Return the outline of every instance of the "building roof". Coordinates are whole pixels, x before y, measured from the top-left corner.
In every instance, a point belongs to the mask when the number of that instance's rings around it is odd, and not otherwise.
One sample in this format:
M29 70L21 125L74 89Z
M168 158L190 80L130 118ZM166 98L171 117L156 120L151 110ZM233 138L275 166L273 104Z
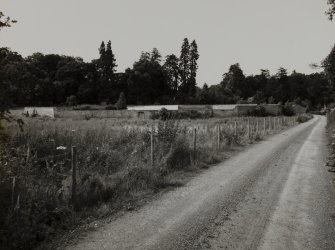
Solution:
M145 106L128 106L127 108L128 110L143 111L158 111L164 108L168 110L178 110L178 105L149 105Z

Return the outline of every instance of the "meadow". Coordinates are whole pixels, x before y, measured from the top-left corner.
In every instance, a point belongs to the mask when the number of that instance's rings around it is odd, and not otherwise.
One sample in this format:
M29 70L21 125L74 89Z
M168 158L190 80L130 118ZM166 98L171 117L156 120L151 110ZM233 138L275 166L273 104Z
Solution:
M14 122L4 124L4 132L0 158L1 169L0 196L2 204L0 211L0 244L12 248L31 248L61 231L68 230L85 218L106 216L121 209L132 209L139 200L165 189L184 185L189 173L205 169L228 158L231 154L254 142L295 125L299 119L295 117L240 117L185 120L168 119L164 121L160 120L93 119L55 119L40 117L22 119L25 123L22 130Z

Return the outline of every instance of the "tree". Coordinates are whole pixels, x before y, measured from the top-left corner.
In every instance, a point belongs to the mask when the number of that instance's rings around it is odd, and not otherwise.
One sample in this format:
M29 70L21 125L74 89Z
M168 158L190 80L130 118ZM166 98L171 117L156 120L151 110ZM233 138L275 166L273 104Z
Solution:
M76 96L74 95L70 95L68 98L67 96L66 103L68 106L74 106L78 104L78 100Z
M190 77L188 81L188 94L193 97L195 95L196 85L196 80L197 70L198 68L197 61L199 58L199 56L197 44L195 40L193 40L190 46L190 64L189 69L190 67Z
M171 90L167 80L167 76L166 72L157 59L157 54L155 51L154 53L142 52L139 60L133 64L133 68L130 73L127 80L128 86L128 102L134 104L139 104L168 103L171 99Z
M187 38L185 38L182 45L181 50L181 52L179 60L179 65L181 82L179 90L181 92L182 98L180 99L184 99L187 94L188 91L187 84L190 77L190 47L189 42Z
M160 64L161 62L161 57L162 57L160 53L157 48L153 48L152 52L151 50L150 58L152 62Z
M11 24L18 22L15 20L11 20L11 18L7 16L7 18L4 13L0 11L0 30L5 27L11 27Z
M108 79L108 81L112 81L112 79L116 70L117 65L116 64L116 60L111 47L111 41L109 40L107 44L107 45L104 58L103 60L104 72L106 75Z
M180 72L179 65L179 59L173 54L166 56L166 60L163 66L164 69L167 75L167 82L169 86L172 91L172 95L175 96L176 96L178 90L180 77L179 72Z
M209 104L210 102L209 88L207 84L205 83L203 86L203 87L199 93L199 96L197 98L200 104Z
M228 72L223 75L223 79L221 83L221 84L224 88L229 90L233 92L232 93L236 95L241 96L241 91L243 84L244 79L245 81L245 77L241 68L240 67L239 63L237 63L232 65L231 65Z
M332 21L335 14L335 0L328 0L327 3L329 6L329 8L327 12L326 13L331 21Z
M127 105L125 95L123 92L121 92L118 100L115 105L116 107L116 109L121 110L127 109Z
M335 45L334 45L331 51L328 56L324 59L322 63L322 67L323 67L327 77L328 77L333 86L335 87Z
M114 75L116 71L116 60L111 47L111 42L110 39L107 43L107 47L103 41L102 42L99 49L100 58L93 62L96 64L98 75L97 88L98 102L106 101L113 102L117 98L118 94L114 89L115 81Z
M290 84L289 84L287 71L285 68L281 67L278 70L277 74L275 76L278 82L279 86L280 94L279 98L282 103L286 103L290 98L291 97L290 92Z

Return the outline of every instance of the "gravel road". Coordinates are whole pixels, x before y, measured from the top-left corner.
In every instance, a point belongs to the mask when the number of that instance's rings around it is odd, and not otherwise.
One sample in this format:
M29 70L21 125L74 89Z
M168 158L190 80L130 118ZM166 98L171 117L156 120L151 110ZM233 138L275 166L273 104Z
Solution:
M335 249L335 200L334 175L328 172L325 166L327 158L327 143L325 131L326 119L316 115L311 121L297 126L255 145L222 163L209 169L193 179L185 186L166 193L158 199L144 206L137 211L128 212L95 231L90 233L73 245L69 245L66 249L256 249Z

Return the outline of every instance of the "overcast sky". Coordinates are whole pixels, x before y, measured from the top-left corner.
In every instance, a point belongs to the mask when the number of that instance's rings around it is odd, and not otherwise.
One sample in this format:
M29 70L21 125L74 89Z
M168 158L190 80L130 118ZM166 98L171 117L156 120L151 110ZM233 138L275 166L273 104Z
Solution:
M35 52L63 54L82 57L86 62L98 57L98 48L102 40L111 40L119 71L132 66L133 62L139 58L141 51L149 51L154 47L158 48L163 56L174 53L179 57L181 44L184 37L197 41L200 55L197 81L201 87L205 81L209 84L216 84L220 82L223 73L227 72L230 65L239 62L245 74L258 74L260 69L268 69L274 74L280 66L284 66L290 71L295 70L305 73L315 72L308 65L313 62L320 62L330 51L335 41L335 22L328 21L324 13L327 9L326 0L135 0L0 0L0 8L7 15L19 21L10 28L3 29L0 33L0 46L7 46L25 56Z

